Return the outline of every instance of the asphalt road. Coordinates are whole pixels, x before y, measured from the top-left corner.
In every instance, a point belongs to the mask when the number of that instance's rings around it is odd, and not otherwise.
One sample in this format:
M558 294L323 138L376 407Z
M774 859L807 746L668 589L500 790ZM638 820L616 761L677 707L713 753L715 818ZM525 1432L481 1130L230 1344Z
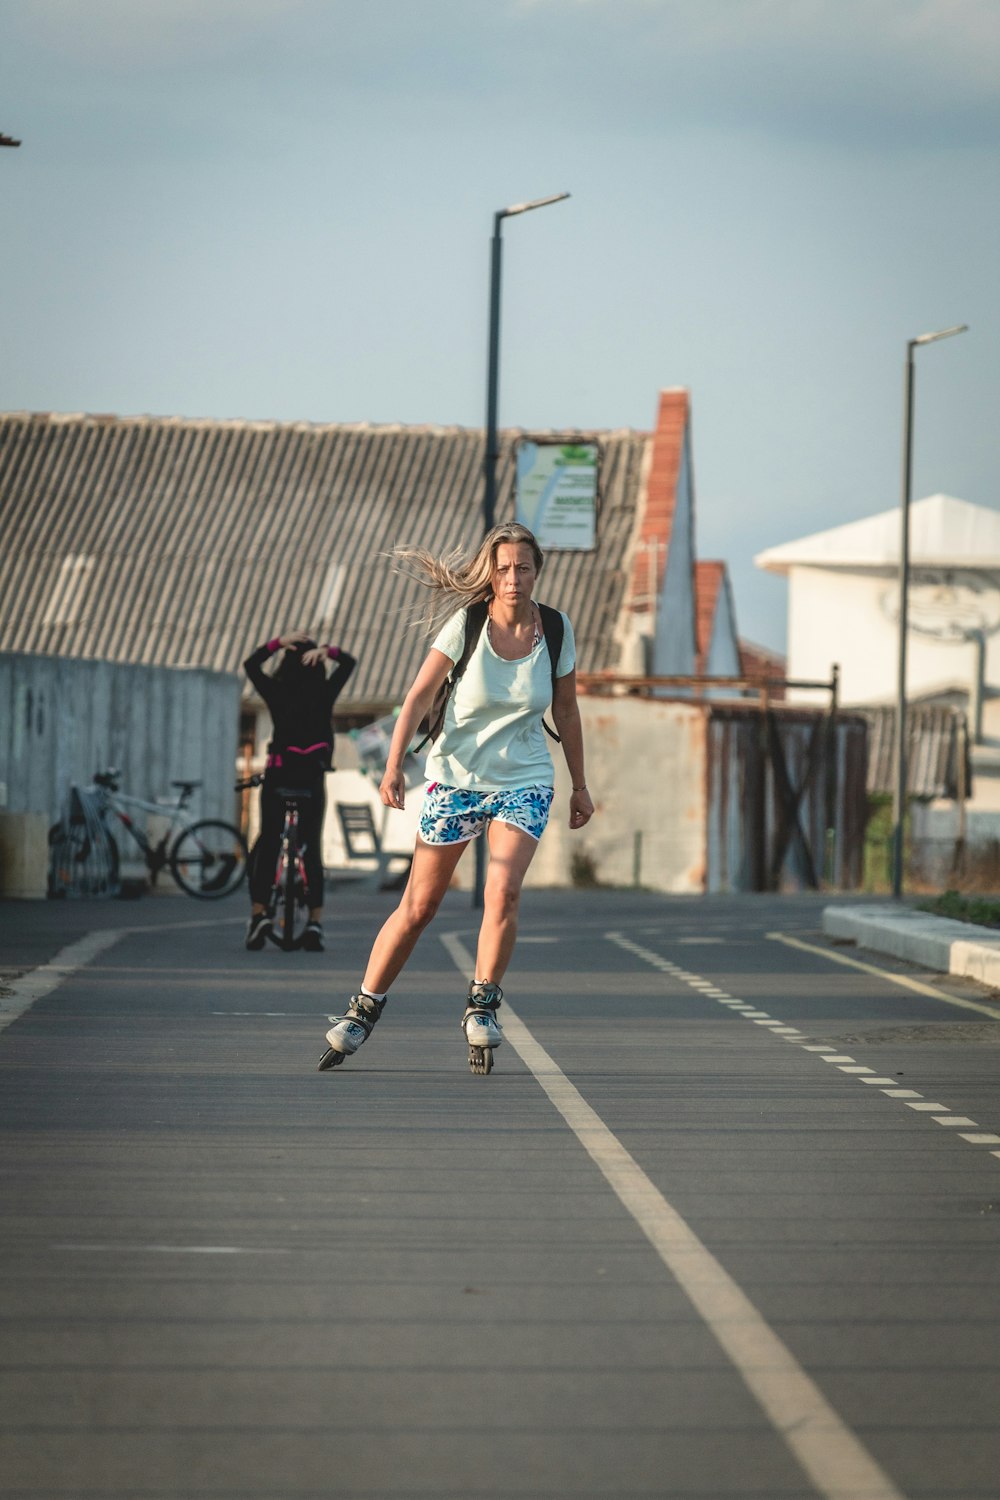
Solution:
M831 944L819 934L821 898L672 899L627 892L527 892L520 947L505 984L505 1041L490 1077L471 1075L459 1023L475 926L467 896L451 896L398 984L372 1040L341 1069L317 1073L327 1015L344 1007L390 897L338 889L329 899L326 954L245 953L241 899L210 907L168 896L130 903L0 904L0 982L7 991L0 1035L0 1492L6 1500L405 1497L464 1500L734 1497L738 1500L997 1500L1000 1490L1000 998Z

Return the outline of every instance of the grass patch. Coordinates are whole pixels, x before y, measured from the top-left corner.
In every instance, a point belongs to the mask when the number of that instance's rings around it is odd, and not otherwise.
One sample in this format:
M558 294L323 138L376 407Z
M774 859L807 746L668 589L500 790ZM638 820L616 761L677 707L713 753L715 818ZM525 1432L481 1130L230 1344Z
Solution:
M918 903L916 908L936 915L990 928L1000 928L1000 900L974 896L966 896L955 890L948 890L938 897Z

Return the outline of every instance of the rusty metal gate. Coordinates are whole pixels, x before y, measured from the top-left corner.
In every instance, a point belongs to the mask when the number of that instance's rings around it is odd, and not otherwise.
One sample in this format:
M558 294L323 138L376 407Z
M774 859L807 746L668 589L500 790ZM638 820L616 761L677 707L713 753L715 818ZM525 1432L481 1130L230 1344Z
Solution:
M861 885L866 817L867 722L859 715L829 713L823 710L733 703L710 705L706 734L707 815L706 886L707 892L817 889L823 884L848 891Z

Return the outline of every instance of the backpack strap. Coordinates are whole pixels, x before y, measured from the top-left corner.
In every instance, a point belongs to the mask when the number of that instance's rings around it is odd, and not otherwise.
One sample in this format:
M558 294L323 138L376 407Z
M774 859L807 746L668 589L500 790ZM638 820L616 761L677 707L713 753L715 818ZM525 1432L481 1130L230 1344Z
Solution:
M476 647L488 617L488 603L484 599L468 606L465 628L465 635L462 655L449 674L450 694L461 679Z
M487 601L478 601L467 607L463 647L461 655L436 695L426 722L426 732L418 744L413 747L413 753L419 753L427 743L436 739L442 731L447 702L464 673L481 635L488 616Z
M552 692L554 697L557 678L556 673L563 643L565 623L562 613L557 609L544 604L539 604L543 630L550 661ZM543 728L557 743L561 742L558 734L543 717Z

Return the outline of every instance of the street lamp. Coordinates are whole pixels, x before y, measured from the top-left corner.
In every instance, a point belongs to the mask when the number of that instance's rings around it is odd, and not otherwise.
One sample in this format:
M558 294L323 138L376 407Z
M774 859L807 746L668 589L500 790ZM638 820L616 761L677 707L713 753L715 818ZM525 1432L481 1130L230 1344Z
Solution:
M911 498L914 365L914 348L968 331L968 325L957 325L940 331L925 333L907 342L904 387L904 425L902 459L901 534L899 576L899 627L894 796L892 865L894 898L899 899L902 893L903 879L904 829L907 783L906 728L906 683L909 571L909 514Z
M543 207L567 199L571 194L564 192L537 200L511 206L496 212L494 216L494 230L491 242L490 308L487 401L487 427L484 475L485 479L483 509L485 529L488 533L495 524L496 490L496 468L498 456L497 415L498 402L501 260L502 250L501 227L504 219Z
M484 528L487 535L495 524L496 498L496 470L498 453L497 410L498 406L501 263L502 251L501 226L504 219L522 214L570 198L567 191L540 199L510 206L495 213L491 250L489 335L483 511ZM485 878L485 849L481 838L475 844L475 872L472 903L474 909L482 909Z

